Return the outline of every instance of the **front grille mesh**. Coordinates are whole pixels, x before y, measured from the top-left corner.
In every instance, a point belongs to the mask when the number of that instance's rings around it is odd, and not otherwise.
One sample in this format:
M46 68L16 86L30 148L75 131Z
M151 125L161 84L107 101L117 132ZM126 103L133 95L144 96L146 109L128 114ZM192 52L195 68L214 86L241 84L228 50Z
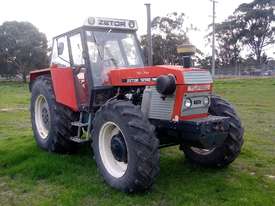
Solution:
M211 75L209 71L188 71L183 73L184 75L184 80L185 84L206 84L213 83L213 80Z
M149 118L154 119L167 120L171 120L172 115L175 101L175 95L167 96L164 100L161 96L157 91L155 87L147 87L147 91L150 91L150 98L148 110L148 114L147 114Z

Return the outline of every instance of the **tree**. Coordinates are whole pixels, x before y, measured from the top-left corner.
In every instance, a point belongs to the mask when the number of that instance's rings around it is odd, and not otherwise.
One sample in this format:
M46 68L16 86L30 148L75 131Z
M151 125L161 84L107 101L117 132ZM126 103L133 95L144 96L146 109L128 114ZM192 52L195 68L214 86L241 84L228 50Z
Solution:
M240 39L241 35L241 31L239 25L237 24L237 20L235 16L230 16L228 19L221 23L216 24L216 38L218 46L217 47L217 51L218 55L217 56L221 65L224 66L235 66L240 62L242 45ZM208 35L212 35L212 32L211 34Z
M16 71L16 73L21 74L24 82L26 82L26 77L29 71L33 69L37 69L44 68L48 66L47 46L47 40L45 34L41 33L35 26L28 22L22 22L12 21L3 23L0 27L0 57L2 64L3 62L7 65L11 65Z
M182 13L177 13L176 12L167 14L165 17L155 17L152 21L152 30L153 36L152 34L153 50L153 65L164 64L173 64L178 63L177 45L178 46L182 44L188 40L186 32L190 28L184 27L184 19L185 15ZM141 44L143 48L147 48L147 43L146 34L141 37ZM192 25L191 29L194 29Z
M271 4L273 0L255 0L251 3L242 4L238 7L234 14L236 17L238 26L241 30L241 42L249 47L252 53L256 58L258 64L262 64L262 58L266 47L270 45L275 43L275 27L272 25L275 20L274 10Z

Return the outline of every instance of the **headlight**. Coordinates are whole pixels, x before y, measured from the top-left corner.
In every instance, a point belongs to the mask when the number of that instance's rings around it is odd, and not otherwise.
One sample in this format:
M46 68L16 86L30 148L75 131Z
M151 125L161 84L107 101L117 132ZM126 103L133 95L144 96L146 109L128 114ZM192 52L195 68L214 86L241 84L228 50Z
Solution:
M204 97L203 99L203 103L205 106L209 104L210 100L209 101L209 97Z
M192 106L192 102L191 99L187 98L189 99L187 99L184 101L184 105L186 108L190 108Z

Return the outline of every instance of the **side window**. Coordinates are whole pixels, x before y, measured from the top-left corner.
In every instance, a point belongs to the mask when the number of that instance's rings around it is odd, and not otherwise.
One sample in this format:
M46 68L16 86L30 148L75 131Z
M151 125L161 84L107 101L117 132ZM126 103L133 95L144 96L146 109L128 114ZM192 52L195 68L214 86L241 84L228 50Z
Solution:
M71 53L72 51L73 64L76 65L82 65L86 62L84 62L83 54L83 50L81 41L81 37L80 34L77 34L70 37Z
M88 47L90 62L93 63L97 63L99 58L99 54L97 46L94 42L88 41L87 43Z
M56 64L60 66L66 67L70 66L68 47L67 41L67 37L65 36L59 38L58 39L54 39L52 55L51 61L51 65ZM60 50L58 55L58 47L60 47L59 50Z

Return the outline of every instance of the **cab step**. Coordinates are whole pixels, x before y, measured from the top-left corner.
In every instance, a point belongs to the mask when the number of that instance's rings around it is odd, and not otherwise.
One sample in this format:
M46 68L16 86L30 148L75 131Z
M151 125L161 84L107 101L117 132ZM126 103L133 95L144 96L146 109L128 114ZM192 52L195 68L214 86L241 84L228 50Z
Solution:
M77 143L81 143L82 144L87 143L91 141L91 139L81 139L77 137L71 137L70 140Z
M81 127L85 127L89 125L88 123L84 123L77 121L75 122L71 122L71 125L74 126Z

